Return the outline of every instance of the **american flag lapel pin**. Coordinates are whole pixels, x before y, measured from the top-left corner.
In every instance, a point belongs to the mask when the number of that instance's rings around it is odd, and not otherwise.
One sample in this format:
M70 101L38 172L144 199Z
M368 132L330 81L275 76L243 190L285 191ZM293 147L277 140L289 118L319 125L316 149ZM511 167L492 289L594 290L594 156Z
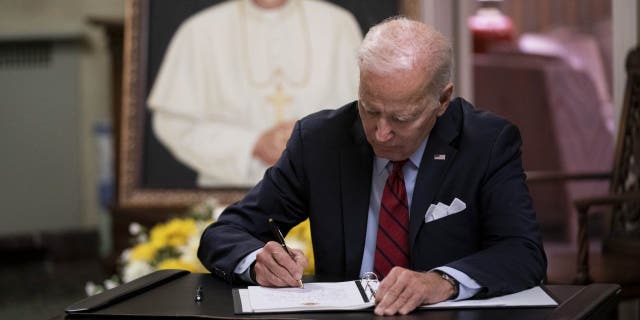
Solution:
M446 159L446 155L444 154L435 154L434 156L434 160L444 160Z

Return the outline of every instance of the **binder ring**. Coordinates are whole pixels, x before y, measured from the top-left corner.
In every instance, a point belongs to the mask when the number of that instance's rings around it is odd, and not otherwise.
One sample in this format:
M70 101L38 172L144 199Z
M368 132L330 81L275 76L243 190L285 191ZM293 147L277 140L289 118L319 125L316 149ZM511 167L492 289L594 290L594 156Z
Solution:
M367 290L371 293L368 297L369 300L375 300L376 291L371 284L371 282L377 282L378 280L378 276L373 272L366 272L365 274L364 272L362 279L360 280L364 280L365 284L365 293Z
M373 272L366 272L365 274L364 272L362 279L368 281L378 281L378 276Z

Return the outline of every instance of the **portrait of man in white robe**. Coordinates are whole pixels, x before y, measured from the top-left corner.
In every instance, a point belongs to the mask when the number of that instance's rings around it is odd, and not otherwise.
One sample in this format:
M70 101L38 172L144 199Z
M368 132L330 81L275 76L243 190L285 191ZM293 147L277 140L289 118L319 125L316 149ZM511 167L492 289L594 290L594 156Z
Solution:
M155 136L177 160L197 172L197 185L201 187L250 186L260 180L266 168L273 164L280 155L296 120L318 110L338 107L356 99L358 84L356 51L363 36L354 17L346 10L323 0L231 0L207 8L196 13L183 22L173 36L165 54L147 100L152 116L152 128Z

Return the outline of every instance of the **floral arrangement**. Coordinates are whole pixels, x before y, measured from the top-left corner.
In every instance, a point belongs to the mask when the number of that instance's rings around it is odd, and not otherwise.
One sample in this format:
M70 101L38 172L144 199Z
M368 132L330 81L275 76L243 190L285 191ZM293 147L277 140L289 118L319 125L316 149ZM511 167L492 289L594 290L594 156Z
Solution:
M200 221L197 222L190 218L175 218L165 223L159 224L153 227L150 233L149 239L136 245L132 248L124 251L121 258L124 263L122 270L122 278L125 283L156 270L167 269L183 269L192 272L206 272L206 270L200 263L195 254L198 244L197 236L208 225ZM132 224L130 229L134 230L143 230L137 225ZM142 239L147 236L144 232L140 231Z
M148 231L141 225L133 222L129 227L129 232L132 237L132 247L123 251L119 259L120 271L118 276L113 276L99 285L89 281L84 288L88 296L99 293L106 289L110 289L122 283L128 282L158 270L165 269L181 269L197 273L204 273L208 272L198 259L197 254L201 234L208 225L215 221L224 209L215 199L209 199L189 209L186 215L155 225ZM314 274L314 259L311 240L309 220L308 219L290 231L285 239L288 246L302 250L309 259L309 266L305 270L305 274Z

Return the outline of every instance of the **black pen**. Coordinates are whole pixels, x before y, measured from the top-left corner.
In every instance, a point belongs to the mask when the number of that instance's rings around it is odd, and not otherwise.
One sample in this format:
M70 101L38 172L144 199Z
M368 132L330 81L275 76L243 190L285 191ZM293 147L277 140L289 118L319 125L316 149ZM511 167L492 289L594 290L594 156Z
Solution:
M198 286L196 290L195 297L194 296L194 301L199 303L200 302L203 300L202 286Z
M284 238L280 230L273 219L269 218L268 222L269 222L271 229L272 232L278 243L280 243L289 256L293 257L291 253L286 245ZM296 280L298 281L299 288L305 288L301 279Z

